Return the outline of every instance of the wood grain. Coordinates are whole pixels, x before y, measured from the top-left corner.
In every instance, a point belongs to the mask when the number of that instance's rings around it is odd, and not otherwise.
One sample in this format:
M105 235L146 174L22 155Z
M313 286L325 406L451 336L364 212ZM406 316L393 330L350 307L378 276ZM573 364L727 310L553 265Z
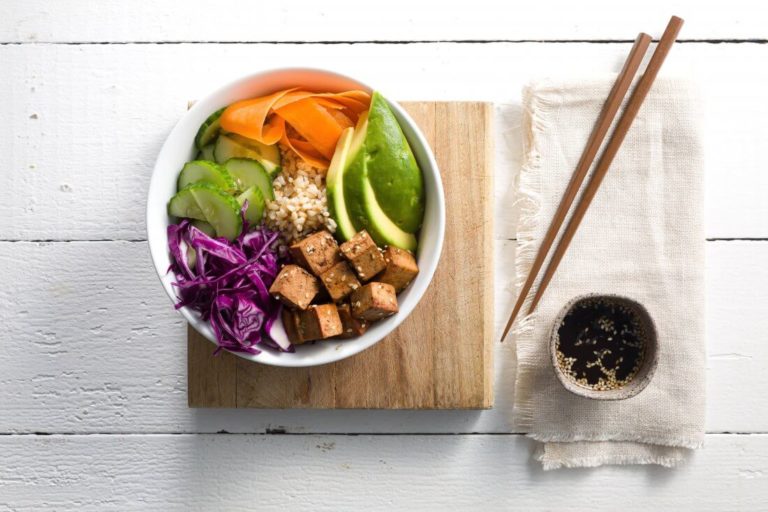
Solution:
M269 3L260 2L257 11L249 0L226 0L224 9L210 9L206 0L164 0L153 2L150 11L139 3L122 0L69 0L63 3L46 0L5 0L0 35L1 42L127 42L210 41L233 42L284 41L362 41L465 40L478 41L501 40L629 40L640 30L657 27L669 14L679 14L690 22L686 37L693 39L764 39L768 16L755 0L737 0L701 3L694 0L647 0L640 4L629 4L619 15L605 7L604 0L582 0L577 3L565 0L541 0L521 8L514 2L494 0L475 0L470 6L464 2L443 2L437 10L430 3L405 0L390 0L384 9L378 9L375 23L360 23L359 13L349 9L345 0L325 0L321 8L312 0ZM258 30L253 30L254 17L272 22L259 24Z
M188 403L190 407L236 407L237 357L225 351L212 356L210 343L200 337L192 327L188 325Z
M296 433L515 433L513 403L516 364L514 342L494 343L494 409L480 411L392 410L304 410L188 409L186 321L174 311L151 266L146 242L56 242L52 243L0 242L0 268L4 269L0 291L0 324L5 329L0 359L0 433L145 433L204 432L261 433L274 430ZM742 241L706 243L707 365L707 432L768 432L768 393L755 392L768 388L768 372L764 372L768 354L768 315L764 314L768 298L768 242ZM498 335L516 296L513 284L516 241L495 242L495 329ZM210 354L210 342L201 345Z
M394 333L365 352L341 362L309 369L288 369L263 366L238 358L236 362L219 361L210 354L212 345L191 329L189 337L189 403L191 407L322 408L433 409L460 409L487 408L492 406L493 270L492 173L492 108L490 104L465 102L449 103L420 102L402 104L422 129L436 156L445 189L447 220L443 254L431 285L416 309ZM235 398L232 402L233 381Z
M506 435L483 436L399 435L183 435L109 435L0 436L0 453L4 454L0 470L0 509L27 512L49 510L86 512L163 511L187 511L310 510L314 512L467 511L609 511L634 512L667 511L713 512L732 511L766 511L766 476L768 472L768 435L708 435L705 447L690 462L675 470L649 466L589 468L544 472L530 461L534 443L524 436Z
M146 240L145 211L147 188L157 154L170 131L186 110L188 99L203 97L232 79L263 68L310 65L335 70L374 84L393 98L439 101L469 100L490 101L498 104L497 146L514 160L521 160L520 91L527 82L541 76L580 76L586 61L594 71L617 71L629 49L630 44L491 44L227 45L223 48L214 44L174 45L0 45L1 70L0 95L10 100L0 103L0 119L10 120L0 128L0 173L3 179L0 195L1 240ZM768 116L764 84L768 83L768 45L684 43L675 48L665 65L665 73L694 78L702 89L707 114L702 121L707 153L705 217L706 238L768 238L768 171L768 151L761 151L766 139L763 122ZM515 238L516 210L513 199L515 166L505 165L495 175L496 240ZM118 215L99 215L94 212L118 212ZM739 77L737 88L729 77ZM404 81L403 76L424 78Z

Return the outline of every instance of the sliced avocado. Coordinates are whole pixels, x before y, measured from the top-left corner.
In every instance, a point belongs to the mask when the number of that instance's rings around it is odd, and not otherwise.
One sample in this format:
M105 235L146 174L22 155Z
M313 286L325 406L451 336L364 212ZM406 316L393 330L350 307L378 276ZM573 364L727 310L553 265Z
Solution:
M343 182L344 200L348 215L356 232L368 228L369 222L366 212L364 202L365 200L364 195L365 185L367 178L366 154L364 150L359 150L355 156L350 152L347 165L344 173Z
M366 180L364 184L364 202L366 214L369 221L368 228L370 235L379 246L389 245L412 251L416 251L417 243L416 237L412 233L408 233L399 228L387 215L380 206L373 189L370 181Z
M366 229L378 245L391 245L412 251L416 249L417 244L416 237L412 234L404 231L389 217L380 204L370 181L368 164L369 158L365 145L367 126L367 119L363 115L354 131L350 145L346 168L343 174L342 186L345 208L352 225L352 235L359 230Z
M409 145L397 120L385 99L378 91L374 91L368 116L365 136L365 151L368 155L367 173L379 204L388 217L402 230L414 234L422 225L425 203L422 174Z
M333 155L326 178L326 189L328 209L331 216L337 224L337 236L343 241L349 240L356 232L345 203L344 190L344 172L348 156L349 156L354 134L354 128L347 128L342 132Z

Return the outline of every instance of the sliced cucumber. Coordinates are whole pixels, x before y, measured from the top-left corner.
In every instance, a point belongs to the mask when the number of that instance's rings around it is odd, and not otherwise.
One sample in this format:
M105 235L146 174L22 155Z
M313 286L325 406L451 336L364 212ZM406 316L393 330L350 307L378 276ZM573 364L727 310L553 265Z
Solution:
M208 222L201 220L193 220L191 224L195 227L211 237L215 237L216 233L215 229Z
M215 161L214 154L214 144L212 143L203 147L200 151L197 159L209 161Z
M258 186L264 199L270 200L274 200L274 192L272 186L272 180L270 176L258 161L246 158L231 158L224 163L224 167L235 180L238 190L244 191L254 185Z
M189 218L204 221L205 219L203 212L189 188L187 188L180 191L170 199L168 206L168 213L172 216L180 218Z
M211 114L201 125L195 138L196 147L201 150L207 145L213 142L219 133L220 129L220 117L226 107L224 107Z
M260 189L257 185L253 185L246 190L236 198L241 207L247 199L248 203L248 207L245 213L245 218L249 225L254 226L260 224L263 217L265 206L265 201Z
M240 206L237 200L222 190L208 183L201 182L189 185L174 196L169 203L169 213L177 217L183 217L207 221L213 228L217 236L224 237L232 241L242 232L242 219L240 213Z
M276 176L280 171L281 159L279 149L276 144L270 146L232 133L220 134L214 147L214 155L216 162L223 163L232 158L247 158L258 161L270 175L272 177Z
M236 184L234 179L225 168L213 162L201 160L196 160L185 164L179 176L176 189L181 190L193 183L204 182L214 185L225 191L232 193L236 190Z
M240 205L234 198L215 186L205 183L196 183L187 187L191 191L202 211L206 221L214 228L217 236L224 237L230 240L234 239L242 232L242 219L240 213Z

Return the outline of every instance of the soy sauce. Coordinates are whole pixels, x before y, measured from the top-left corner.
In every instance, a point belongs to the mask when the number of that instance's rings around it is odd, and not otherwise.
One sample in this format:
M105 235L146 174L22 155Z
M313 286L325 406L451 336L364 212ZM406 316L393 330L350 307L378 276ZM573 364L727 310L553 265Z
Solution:
M638 372L645 358L647 334L640 320L639 314L623 303L604 298L594 298L577 302L564 317L558 330L558 339L556 343L557 362L565 375L579 385L596 390L610 390L619 388L630 382Z

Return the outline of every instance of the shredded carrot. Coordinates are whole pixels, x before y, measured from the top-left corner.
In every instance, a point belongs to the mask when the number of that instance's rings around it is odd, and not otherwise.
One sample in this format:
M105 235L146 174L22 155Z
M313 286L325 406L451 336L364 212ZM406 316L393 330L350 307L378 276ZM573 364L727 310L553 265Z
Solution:
M368 109L370 104L370 94L363 91L355 90L338 93L315 93L294 89L285 89L263 97L236 102L225 109L220 119L222 129L270 145L279 141L293 149L304 161L316 167L327 168L342 131L356 123L360 115ZM289 137L286 131L289 125L301 138Z

